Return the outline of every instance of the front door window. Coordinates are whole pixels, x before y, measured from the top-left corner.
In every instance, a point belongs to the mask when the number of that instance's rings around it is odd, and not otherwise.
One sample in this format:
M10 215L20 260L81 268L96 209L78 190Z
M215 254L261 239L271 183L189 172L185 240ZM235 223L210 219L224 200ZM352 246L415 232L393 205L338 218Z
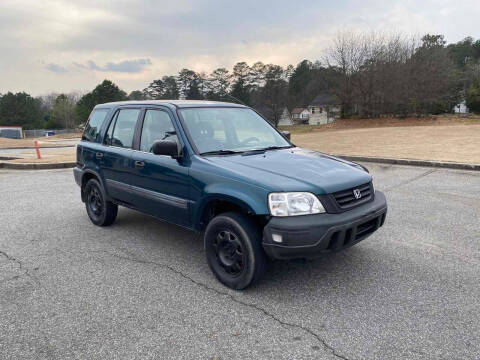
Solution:
M165 111L157 110L146 110L141 136L140 146L140 150L146 152L152 152L152 147L154 142L160 140L169 140L176 141L177 137L175 129L169 115Z

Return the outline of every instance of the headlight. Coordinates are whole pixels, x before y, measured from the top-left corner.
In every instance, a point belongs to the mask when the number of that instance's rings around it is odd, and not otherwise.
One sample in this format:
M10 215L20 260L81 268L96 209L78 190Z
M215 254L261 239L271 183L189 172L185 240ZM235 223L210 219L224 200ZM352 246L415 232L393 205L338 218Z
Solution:
M285 192L283 193L270 193L268 197L269 209L272 216L290 216L325 213L325 210L318 198L314 194L305 192L291 192L289 193Z

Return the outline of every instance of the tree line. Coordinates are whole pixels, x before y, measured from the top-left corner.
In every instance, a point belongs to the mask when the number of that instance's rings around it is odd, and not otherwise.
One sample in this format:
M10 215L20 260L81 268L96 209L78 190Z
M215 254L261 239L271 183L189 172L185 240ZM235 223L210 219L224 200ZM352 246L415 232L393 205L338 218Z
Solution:
M255 108L276 125L286 106L290 111L295 107L308 105L318 94L333 94L341 105L342 117L419 116L452 112L455 105L464 99L471 111L480 112L480 41L468 37L456 43L446 44L443 35L425 35L420 40L399 34L342 32L338 34L321 59L316 61L303 60L297 66L289 65L285 67L273 64L237 62L232 69L218 68L208 74L184 68L175 75L166 75L151 82L146 88L126 93L109 80L105 80L90 92L82 95L77 93L63 94L51 94L35 98L24 92L0 94L0 125L22 125L26 128L70 128L83 124L94 106L100 103L125 100L172 99L203 99L244 103Z

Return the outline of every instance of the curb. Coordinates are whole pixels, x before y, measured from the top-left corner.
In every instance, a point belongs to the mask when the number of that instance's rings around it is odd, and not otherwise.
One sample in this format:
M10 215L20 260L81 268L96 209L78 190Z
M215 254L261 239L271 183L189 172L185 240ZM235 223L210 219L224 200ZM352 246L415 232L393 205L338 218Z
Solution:
M404 159L386 158L372 157L349 155L333 155L346 160L352 161L369 162L387 164L404 165L426 167L435 167L440 168L468 170L480 171L480 164L457 163L455 162L432 161L422 160Z
M0 162L0 168L8 169L27 170L34 170L55 169L68 168L72 168L76 166L76 162L53 163L18 163L4 162Z

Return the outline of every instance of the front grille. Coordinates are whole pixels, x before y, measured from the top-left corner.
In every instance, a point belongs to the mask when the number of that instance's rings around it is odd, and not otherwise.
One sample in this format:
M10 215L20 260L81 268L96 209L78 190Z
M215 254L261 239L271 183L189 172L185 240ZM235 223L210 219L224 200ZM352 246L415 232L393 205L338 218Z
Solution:
M332 194L336 203L340 209L344 210L349 209L361 204L365 203L369 201L373 198L373 192L374 194L373 186L371 182L345 190L340 191ZM354 192L358 190L361 196L357 199Z

